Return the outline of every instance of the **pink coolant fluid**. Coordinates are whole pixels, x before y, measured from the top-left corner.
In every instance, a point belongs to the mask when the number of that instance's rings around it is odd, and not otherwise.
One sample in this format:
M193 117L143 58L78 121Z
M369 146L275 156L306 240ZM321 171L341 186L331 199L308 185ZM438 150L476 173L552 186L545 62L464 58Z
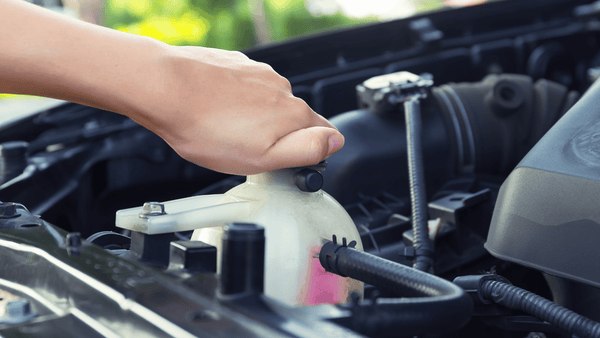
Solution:
M332 304L347 302L351 292L358 292L361 286L359 282L353 281L352 279L340 276L327 271L323 268L318 258L320 247L310 249L313 254L309 262L309 266L306 281L306 293L301 294L305 297L301 302L305 305Z

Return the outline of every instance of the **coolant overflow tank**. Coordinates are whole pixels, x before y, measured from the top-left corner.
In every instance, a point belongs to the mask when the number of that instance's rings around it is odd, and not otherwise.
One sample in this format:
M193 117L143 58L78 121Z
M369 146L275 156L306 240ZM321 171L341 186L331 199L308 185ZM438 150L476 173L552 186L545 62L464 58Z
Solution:
M335 235L338 239L346 238L348 242L357 241L356 249L363 250L361 239L353 221L342 206L322 189L312 192L316 178L306 176L306 168L292 168L266 172L261 174L248 176L246 182L221 195L205 195L164 202L164 214L148 217L141 214L141 207L117 211L116 223L118 227L150 234L195 230L191 238L216 246L220 256L222 241L223 225L233 222L253 222L265 227L265 294L291 305L312 305L328 303L342 303L350 300L350 294L355 292L363 296L363 283L326 272L319 262L320 247ZM216 269L221 271L220 257Z

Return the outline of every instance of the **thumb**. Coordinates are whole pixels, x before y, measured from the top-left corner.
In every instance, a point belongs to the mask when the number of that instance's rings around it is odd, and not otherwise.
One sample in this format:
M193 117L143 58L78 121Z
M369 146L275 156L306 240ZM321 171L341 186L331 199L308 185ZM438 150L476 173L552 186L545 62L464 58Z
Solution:
M327 127L309 127L311 128L301 129L290 133L280 139L275 144L274 143L264 156L266 167L270 170L281 168L285 168L315 165L342 148L344 143L344 137L335 129Z

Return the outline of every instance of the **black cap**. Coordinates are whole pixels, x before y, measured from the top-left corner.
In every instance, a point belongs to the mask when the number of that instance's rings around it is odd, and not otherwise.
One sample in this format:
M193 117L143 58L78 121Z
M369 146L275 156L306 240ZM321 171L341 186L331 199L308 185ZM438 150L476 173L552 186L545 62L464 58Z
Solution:
M295 175L294 180L298 188L303 191L308 192L315 192L321 189L323 185L324 181L323 177L320 172L310 169L303 169Z

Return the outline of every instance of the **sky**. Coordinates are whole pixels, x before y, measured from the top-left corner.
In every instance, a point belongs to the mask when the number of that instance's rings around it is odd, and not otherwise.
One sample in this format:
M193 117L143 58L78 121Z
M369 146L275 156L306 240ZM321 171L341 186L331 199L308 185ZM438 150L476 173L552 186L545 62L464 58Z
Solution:
M412 16L418 12L414 4L417 0L305 0L307 9L314 15L326 15L333 14L340 11L347 16L356 18L360 18L368 16L376 16L383 20L388 20L402 18ZM483 0L444 0L439 2L446 6L457 7L477 5L486 2Z
M347 16L358 18L369 16L377 16L383 19L389 19L400 18L410 16L416 13L415 6L408 0L306 0L306 6L313 15L328 15L340 11Z

